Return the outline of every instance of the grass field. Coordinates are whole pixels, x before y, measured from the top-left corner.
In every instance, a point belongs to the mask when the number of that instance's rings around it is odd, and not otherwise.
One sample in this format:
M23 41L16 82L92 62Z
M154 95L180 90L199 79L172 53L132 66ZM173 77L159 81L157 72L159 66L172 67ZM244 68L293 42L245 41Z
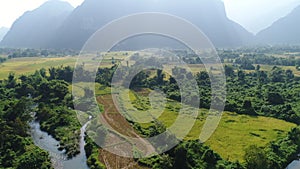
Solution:
M243 115L238 115L235 113L225 112L219 125L217 129L210 139L206 143L214 150L220 154L223 158L228 159L233 161L236 160L243 161L244 151L247 147L251 145L264 146L273 140L286 136L287 132L292 128L297 126L296 125L285 121L267 117L254 117ZM196 127L196 131L199 131L199 129Z
M285 137L290 129L297 126L295 124L269 117L255 116L241 115L231 112L224 112L218 127L209 140L204 142L224 158L233 161L240 160L238 161L243 161L244 151L249 145L256 145L260 147L264 147L270 142L275 140L281 137ZM149 100L147 96L151 91L144 90L140 92L126 90L122 90L118 95L119 100L123 104L119 107L126 107L125 117L139 121L143 128L149 128L152 119L155 118L162 122L167 127L173 125L179 113L181 107L179 103L168 99L165 105L167 107L162 110L158 105L162 105L157 101L152 104L152 109L149 105ZM202 127L204 124L208 113L208 109L199 109L199 113L191 130L185 138L185 140L192 140L199 139ZM97 85L96 90L96 95L106 98L110 91L110 88L105 88L101 85ZM180 128L186 124L183 124L174 128L176 132L176 128L179 134L180 132ZM112 105L114 104L112 99L106 100L107 104ZM188 122L193 120L184 119ZM190 118L190 116L183 116L186 118Z
M300 71L297 70L295 66L278 66L276 67L280 67L284 70L288 70L288 69L292 70L295 75L296 76L300 76ZM275 66L271 65L259 65L261 66L261 70L265 71L269 71L273 69L272 68Z
M210 139L205 143L210 146L223 157L232 160L243 160L244 150L247 146L252 145L264 146L271 141L280 137L284 137L291 128L296 127L295 124L269 117L241 115L230 112L224 112L220 123L217 129ZM161 110L159 101L154 102L152 103L153 109L149 106L149 100L147 96L151 91L136 92L127 90L122 90L123 92L119 93L119 99L122 99L122 106L126 108L127 115L137 121L146 122L140 124L145 128L149 127L149 122L155 118L164 123L168 128L172 125L178 116L179 111L181 107L179 103L171 100L167 100L165 109ZM185 140L191 140L198 139L203 125L207 116L208 110L206 109L199 109L199 114L192 129L186 137ZM95 90L97 96L105 95L109 95L110 89L97 84ZM126 96L131 100L124 99ZM113 104L111 99L109 104Z
M233 161L238 160L243 162L244 150L251 145L256 145L260 147L264 147L271 141L273 141L281 137L285 137L290 129L297 126L295 124L269 117L255 116L241 115L231 112L224 112L218 127L209 140L204 143L208 145L215 151L220 154L224 158ZM173 125L178 116L181 106L177 101L167 100L165 103L160 100L155 100L150 107L150 100L147 96L153 92L147 89L146 89L139 91L119 90L118 97L120 103L122 103L121 107L126 108L125 115L132 120L139 122L143 128L148 128L150 125L152 120L155 118L162 122L167 128ZM195 121L194 125L188 134L185 138L187 140L192 140L199 139L202 127L204 124L208 113L208 109L199 109L199 114ZM97 84L95 91L97 96L110 95L111 89ZM178 126L177 131L179 134L181 132L180 128L186 124L182 124L181 126ZM107 100L110 105L114 104L112 100ZM190 116L185 116L186 118L190 118ZM193 120L185 120L188 122ZM163 109L160 107L166 107Z
M10 73L14 73L18 76L23 74L25 75L34 73L35 71L40 69L43 68L47 69L51 67L57 67L62 65L65 66L69 66L74 67L76 63L77 59L77 57L65 56L67 57L30 57L18 58L10 59L3 63L0 63L0 80L5 79L8 75ZM132 54L132 52L110 52L105 55L104 58L101 63L101 67L111 67L112 65L112 58L113 58L117 61L119 61ZM95 68L95 57L86 56L85 59L85 66L93 68Z
M15 73L15 75L19 75L26 74L24 75L30 74L42 68L48 69L48 68L52 67L56 67L62 65L66 66L68 65L73 67L76 61L76 57L65 57L51 58L33 57L29 57L27 58L23 58L9 59L9 60L5 62L0 64L0 79L5 79L8 75L10 73Z
M28 74L32 73L36 70L43 68L47 69L51 67L56 67L61 65L66 66L68 65L74 67L78 58L76 57L65 56L67 57L47 57L49 58L41 57L34 57L20 58L10 59L3 63L0 63L0 80L6 78L9 73L14 73L17 75ZM123 52L111 52L104 55L100 67L112 67L112 60L113 58L116 62L120 62L122 65L126 65L126 61L123 59L130 56L134 53L132 52ZM96 60L97 60L95 56L89 56L87 55L84 62L86 67L90 68L95 69L97 65L95 64ZM194 74L198 72L206 70L203 64L189 64L185 66L187 66L190 70ZM285 70L289 69L293 71L296 76L300 76L300 72L293 66L278 66ZM171 63L164 66L165 72L172 72L171 70L176 66ZM273 65L260 65L262 70L266 71L270 71L273 67ZM129 61L129 65L135 64L133 61ZM218 65L206 65L209 67L215 67ZM251 72L250 70L245 72Z
M292 70L292 72L293 72L295 76L300 77L300 71L295 68L297 67L293 66L276 66L282 68L284 70ZM268 72L272 70L272 68L276 65L264 65L260 64L260 69L261 71L265 71ZM257 70L244 70L247 73L254 72ZM228 65L232 65L232 63L228 63ZM255 67L258 65L254 65Z
M238 160L243 162L244 150L251 145L255 145L263 147L271 141L275 140L281 137L285 137L290 129L297 126L295 124L269 117L255 116L241 115L230 112L224 112L218 127L210 138L205 144L209 145L212 149L218 153L224 158L233 161ZM178 117L178 112L180 108L180 104L170 100L166 103L166 107L162 112L156 108L151 110L143 111L134 109L137 103L136 99L142 99L142 102L148 102L145 96L140 95L133 91L125 91L124 93L120 93L119 96L123 97L129 92L130 101L122 100L123 106L128 107L129 116L139 121L148 121L154 117L165 124L165 126L170 127ZM187 140L199 139L200 133L207 116L208 110L204 109L199 109L199 114L195 122L193 127L185 138ZM147 128L150 123L142 123L142 128ZM178 126L176 131L180 133L180 128L183 126ZM188 122L193 120L184 119ZM190 116L183 116L186 118L190 118Z

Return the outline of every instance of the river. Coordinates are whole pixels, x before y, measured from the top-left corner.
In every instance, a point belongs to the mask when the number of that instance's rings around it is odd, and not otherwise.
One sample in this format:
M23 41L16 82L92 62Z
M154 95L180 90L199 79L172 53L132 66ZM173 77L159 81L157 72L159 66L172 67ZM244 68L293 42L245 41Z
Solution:
M89 169L89 168L86 164L86 160L87 160L84 148L85 143L84 139L85 135L85 131L88 124L88 121L81 129L80 150L80 154L73 158L68 160L65 154L65 151L59 151L58 148L59 142L50 135L47 133L43 131L41 131L39 122L30 122L31 130L31 134L33 138L35 145L36 145L44 150L48 151L50 155L53 166L56 169ZM300 169L300 162L299 160L295 160L290 164L289 165L286 169Z
M30 122L31 130L31 134L35 144L36 145L42 149L48 151L50 155L52 164L55 169L89 169L89 168L86 163L87 160L86 155L84 148L85 143L84 139L85 135L85 131L88 123L85 124L81 129L80 150L80 154L73 158L68 160L64 150L59 152L58 148L59 142L50 135L47 133L43 131L41 131L39 122Z
M285 169L300 169L300 161L298 160L293 161L290 165L289 163L289 166Z

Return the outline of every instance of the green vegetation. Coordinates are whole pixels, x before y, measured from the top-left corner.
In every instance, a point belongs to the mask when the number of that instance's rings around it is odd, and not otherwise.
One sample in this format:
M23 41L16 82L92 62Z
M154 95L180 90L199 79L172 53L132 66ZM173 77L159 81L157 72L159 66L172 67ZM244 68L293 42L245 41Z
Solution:
M1 68L0 75L0 79L3 79L7 77L9 73L13 72L14 73L19 76L22 75L29 75L35 72L35 71L43 68L47 69L51 67L56 67L59 65L63 65L67 66L68 65L72 66L76 63L76 58L72 57L59 57L49 58L33 57L30 57L26 58L22 58L10 59L5 62L0 64L0 70Z
M85 148L87 159L87 163L90 168L91 169L105 169L105 167L99 160L99 149L98 151L99 147L95 144L97 143L92 142L94 141L92 140L88 137L86 137L86 143Z
M273 118L258 116L239 115L238 113L225 112L224 113L217 129L211 137L205 144L210 146L213 150L219 154L224 158L233 161L237 160L244 161L245 148L249 145L256 145L263 147L272 141L282 137L286 136L289 131L297 125ZM152 109L149 113L155 117L167 127L170 127L174 122L178 116L178 111L180 108L180 103L170 100L168 100L166 107L161 115L158 115L160 109ZM186 137L185 140L195 140L199 139L202 127L206 119L208 113L208 109L200 109L199 114L192 129ZM129 91L129 94L132 100L133 106L136 107L139 112L147 110L149 107L149 100L138 92ZM150 123L134 124L143 135L147 136L156 135L151 133L151 131L157 131L157 129L150 129L154 126L158 126L156 121ZM139 120L143 119L144 122L148 118L143 112L141 117L138 112L130 108L129 116L137 118ZM123 99L124 106L127 107L131 104ZM124 91L120 96L125 95L128 91ZM140 104L145 103L147 104Z
M8 58L0 57L0 63L2 63L6 61L7 59Z
M35 72L35 71L43 68L47 70L52 67L57 67L61 65L66 66L74 67L77 60L77 58L72 56L77 52L67 50L63 52L64 51L53 51L49 50L47 56L42 55L43 50L33 50L34 55L23 56L17 57L8 57L12 53L19 53L27 49L0 49L0 80L5 78L10 74L8 73L13 73L18 76L23 75L29 75ZM112 58L114 58L114 61L119 63L126 57L133 52L110 52L105 55L102 61L101 66L102 68L109 67L109 69L112 65ZM94 64L95 57L85 56L86 60L85 65L90 68L93 62ZM2 58L1 53L3 56Z
M65 149L69 159L79 153L79 144L80 126L75 111L72 109L73 105L71 95L68 90L68 83L64 81L50 78L47 74L45 69L42 69L29 76L21 75L18 80L14 74L10 74L6 80L0 82L1 100L0 108L1 132L1 163L0 167L27 168L51 168L48 153L34 146L29 134L29 122L33 120L33 112L36 112L37 120L39 120L41 124L41 129L48 132L55 138L60 141L60 149ZM38 105L35 109L34 105Z
M143 159L139 160L140 165L145 165L154 169L168 168L170 169L195 168L205 168L222 169L226 168L235 169L242 169L243 167L238 162L234 163L228 161L222 160L222 158L212 150L208 147L200 143L199 140L195 140L191 141L186 141L181 143L171 150L164 154L159 156L155 156L147 159Z
M222 60L225 64L227 95L224 112L218 127L212 136L205 143L201 143L200 133L208 114L208 109L212 100L211 93L211 83L208 71L214 72L214 65L209 65L211 69L206 71L200 61L194 54L179 50L174 52L190 65L192 73L181 67L174 66L166 57L163 64L170 62L167 66L157 63L151 58L145 58L147 63L167 68L172 74L156 69L146 70L138 73L129 84L123 81L119 81L122 86L130 85L128 90L121 90L111 95L111 79L118 65L124 79L136 72L132 65L137 64L143 60L138 53L135 53L133 59L123 63L124 57L133 53L110 52L106 55L102 65L98 68L95 88L98 103L104 104L99 108L114 114L115 123L119 122L123 127L123 131L131 134L135 131L141 136L149 137L165 132L182 113L187 122L195 120L194 125L188 134L181 143L165 153L145 159L133 159L129 162L133 165L139 164L141 168L174 169L185 168L240 169L278 169L285 168L291 161L295 159L300 150L300 119L300 86L299 79L300 53L298 48L277 48L224 50L219 51ZM2 49L0 63L0 99L0 168L51 168L49 154L35 146L29 134L29 122L33 120L32 112L36 112L37 119L40 121L42 130L47 132L60 141L60 149L65 149L69 159L79 153L79 144L80 125L77 119L72 99L71 84L74 70L73 66L76 60L71 56L61 57L59 53L51 53L51 50L7 49ZM100 157L104 153L87 136L85 149L87 157L87 163L91 169L100 169L105 168ZM200 107L195 107L192 101L196 98L196 93L191 92L186 96L182 96L179 89L177 78L186 81L191 78L196 79L201 97ZM91 91L80 88L81 84L86 83L91 79L91 72L82 69L75 76L81 77L82 82L73 85L73 90L83 96L89 95ZM176 136L181 134L181 127L189 124L180 124L165 135L165 139L177 140ZM113 105L112 96L120 100L120 108L125 110L125 120L118 116L117 110ZM76 105L90 105L91 99L77 100ZM194 109L200 110L198 116L193 119L187 114ZM158 90L168 97L164 100L155 100ZM94 108L81 107L83 111L93 115ZM96 57L90 56L82 66L88 66ZM187 107L183 112L179 111L183 106L179 103L183 100ZM133 150L139 156L139 149L135 146ZM74 55L73 51L69 51L63 55ZM105 140L98 132L98 140ZM191 89L195 87L187 85Z
M52 107L45 106L45 104L40 104L38 109L37 116L39 121L40 119L41 123L41 129L48 132L50 134L56 139L60 141L60 145L59 149L65 149L67 152L67 156L70 158L74 156L79 153L79 140L80 130L79 132L80 125L77 119L76 114L73 110L70 110L65 107L62 106Z
M238 160L243 163L245 168L253 168L245 158L248 154L248 145L255 145L266 148L273 142L281 142L292 128L296 127L296 124L300 124L299 116L295 111L299 102L299 97L294 90L299 88L299 83L291 70L284 70L280 67L274 66L270 72L261 71L259 66L254 67L248 60L244 60L241 66L225 66L225 73L227 77L227 101L224 109L236 113L225 113L218 128L210 139L205 144L209 145L215 152L220 153L222 157L232 161ZM138 73L133 79L139 79L131 81L130 87L133 91L121 90L126 94L119 93L121 99L129 93L130 101L124 99L120 101L122 107L126 107L128 110L125 115L128 121L131 122L135 129L145 136L149 136L156 135L165 131L165 127L171 126L178 115L180 107L175 101L181 101L181 96L176 82L170 77L166 79L163 72L158 71L153 76L153 70ZM195 75L189 74L181 68L176 67L172 69L172 76L179 76L179 78L187 78L194 76L198 83L200 90L202 103L199 108L209 108L210 102L210 83L208 74L205 72L196 73ZM160 115L156 114L159 112L154 103L150 106L148 95L144 96L136 93L145 88L149 88L153 90L159 89L163 91L169 99L167 102L166 107ZM284 149L288 149L286 153L278 153L276 158L282 158L281 162L276 163L276 165L283 166L288 164L290 160L296 157L295 153L297 153L299 144L296 140L294 145L289 145L279 144ZM207 114L207 110L201 109L199 115L193 128L185 140L197 140ZM160 159L167 157L160 156L151 160L146 159L142 163L148 166L161 164ZM268 152L265 160L269 162L269 158L273 158L272 154L274 150ZM142 121L146 119L151 121L151 117L153 122L140 124L133 121ZM242 69L256 69L251 72L247 72ZM111 71L107 70L109 77L114 68L111 68ZM292 141L288 137L286 141ZM124 71L129 68L123 68ZM133 104L134 108L129 105ZM131 70L126 71L131 73ZM262 152L257 152L258 155Z
M19 87L13 75L10 75L6 80L0 83L0 149L0 168L30 169L35 168L47 169L52 168L48 152L41 149L34 145L33 141L30 136L29 131L29 122L33 119L31 115L32 109L33 100L22 95L18 91Z
M300 139L299 140L300 130L298 126L297 128L293 128L288 134L286 137L280 138L275 141L270 142L265 148L259 147L255 145L253 145L249 146L246 150L245 156L244 157L246 161L246 168L251 168L249 169L256 168L277 169L281 169L286 167L294 158L298 153L300 149L299 145Z

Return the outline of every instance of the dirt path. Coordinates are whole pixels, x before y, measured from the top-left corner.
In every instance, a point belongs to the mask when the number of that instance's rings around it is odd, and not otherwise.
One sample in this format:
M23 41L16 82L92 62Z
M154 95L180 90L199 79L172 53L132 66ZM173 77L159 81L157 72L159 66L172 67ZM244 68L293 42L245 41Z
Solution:
M118 110L116 106L113 101L113 96L116 101L118 96L115 94L111 95L105 95L97 97L97 101L104 106L104 111L100 117L101 123L106 126L111 126L107 129L114 131L114 134L108 142L107 148L108 146L111 151L110 152L118 151L118 154L123 153L126 157L126 154L129 155L128 152L132 154L132 149L135 147L141 151L145 155L151 154L155 152L155 148L145 139L140 136L122 114ZM124 157L120 157L110 153L103 150L100 157L107 167L109 169L117 168L118 169L122 168L126 169L135 168L133 169L140 168L137 163L133 159L129 160L130 159L125 160ZM128 137L125 141L123 138L121 135ZM120 152L124 150L126 152Z

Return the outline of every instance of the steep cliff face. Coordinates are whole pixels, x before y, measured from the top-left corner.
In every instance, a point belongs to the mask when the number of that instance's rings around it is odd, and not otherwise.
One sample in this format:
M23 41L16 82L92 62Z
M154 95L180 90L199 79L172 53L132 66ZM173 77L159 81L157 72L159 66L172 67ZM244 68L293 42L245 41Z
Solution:
M218 0L189 0L191 1L174 0L154 1L146 0L142 1L138 0L120 0L117 4L110 0L86 0L82 5L75 9L71 15L66 20L62 26L58 31L58 35L56 39L53 43L55 48L73 48L80 49L88 38L98 29L113 20L133 13L144 12L161 12L168 13L185 18L200 28L211 40L217 47L229 47L243 45L254 37L242 27L236 23L228 19L226 15L224 6L222 2ZM143 46L139 42L138 45Z
M213 43L216 47L231 47L244 45L254 37L242 27L236 23L228 19L226 15L224 5L221 0L191 0L187 1L177 0L165 0L161 1L145 0L118 0L117 2L112 0L86 0L72 12L72 8L69 4L55 0L47 3L35 10L26 13L15 22L12 28L2 42L1 46L18 47L45 48L66 48L81 49L88 38L97 30L113 20L130 14L142 12L160 12L172 14L186 19L201 29ZM133 40L132 43L127 43L127 48L132 49L138 44L139 48L148 47L152 44L164 40L157 37L146 37L149 39L139 39L139 42ZM160 47L163 43L159 43Z

